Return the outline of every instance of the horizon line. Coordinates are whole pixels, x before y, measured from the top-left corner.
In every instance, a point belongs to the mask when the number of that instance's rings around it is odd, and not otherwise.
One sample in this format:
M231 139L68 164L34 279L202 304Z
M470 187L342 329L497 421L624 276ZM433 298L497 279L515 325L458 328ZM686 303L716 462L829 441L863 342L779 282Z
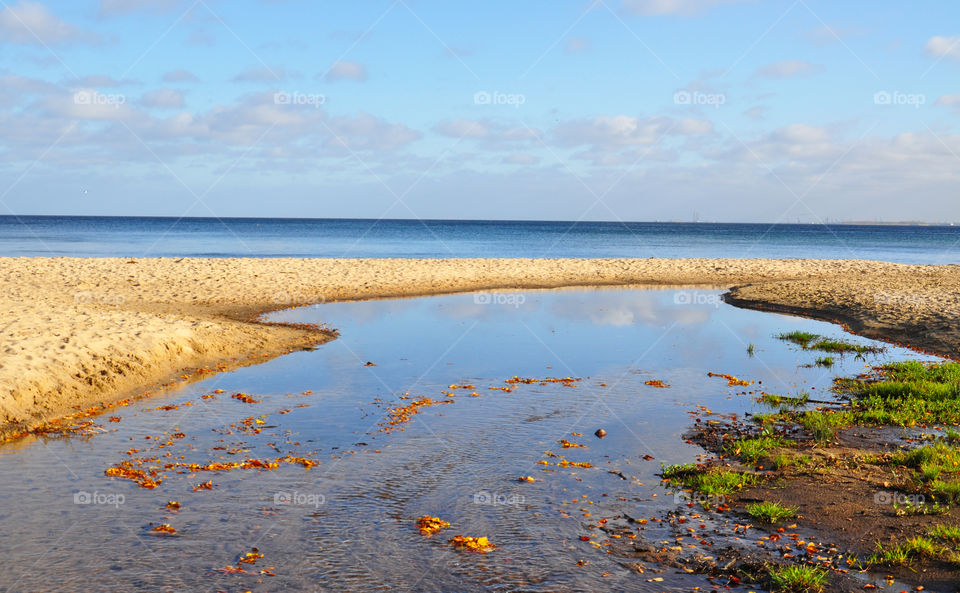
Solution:
M475 223L548 223L577 225L584 224L619 224L623 225L636 224L731 225L808 226L812 225L821 226L837 225L852 226L955 226L954 222L941 221L935 222L918 220L910 221L855 220L839 221L826 220L820 221L796 222L681 220L569 220L547 219L480 219L458 218L390 218L290 216L181 216L159 215L91 214L12 214L0 214L0 218L71 218L86 219L107 218L130 219L193 220L222 221L226 220L315 221L342 221L448 223L454 222Z

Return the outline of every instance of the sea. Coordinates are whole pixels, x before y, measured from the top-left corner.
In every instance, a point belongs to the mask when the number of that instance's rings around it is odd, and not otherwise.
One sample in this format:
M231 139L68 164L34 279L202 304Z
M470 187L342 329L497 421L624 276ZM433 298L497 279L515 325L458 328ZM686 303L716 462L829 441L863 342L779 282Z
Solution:
M157 257L318 257L479 258L508 257L555 258L659 257L867 259L912 264L960 264L960 226L816 224L441 220L354 219L116 217L86 216L0 216L0 256Z

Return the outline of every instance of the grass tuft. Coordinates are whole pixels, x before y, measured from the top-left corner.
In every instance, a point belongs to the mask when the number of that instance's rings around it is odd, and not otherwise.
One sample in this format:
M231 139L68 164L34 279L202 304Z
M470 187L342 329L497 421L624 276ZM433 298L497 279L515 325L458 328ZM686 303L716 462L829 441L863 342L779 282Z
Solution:
M802 565L792 565L788 566L778 566L770 569L769 576L773 590L782 593L820 593L824 591L827 582L828 572L824 568Z
M846 412L811 411L803 414L799 420L800 424L810 432L817 443L826 443L834 440L839 429L850 425L852 421L850 414Z
M782 340L788 341L800 346L804 349L810 349L839 354L854 353L859 356L884 352L884 347L862 345L840 340L831 339L809 332L795 331L787 333L781 333L777 337ZM832 366L832 361L830 364L825 366Z
M938 525L929 530L928 535L933 538L948 542L955 545L960 544L960 527L954 526Z
M795 332L782 333L777 336L779 339L791 342L804 348L808 347L810 343L820 338L819 335L812 333L800 331L793 331Z
M919 536L909 539L905 542L886 547L878 542L876 552L867 558L867 562L872 565L885 566L908 566L915 560L925 558L935 558L941 556L946 550L928 538Z
M722 495L734 493L746 487L758 483L759 479L758 475L716 467L707 469L695 464L685 464L665 467L660 476L672 484L692 489L707 495Z
M909 451L894 454L889 462L894 465L900 465L912 469L912 479L919 491L929 491L936 501L951 504L960 502L960 446L949 445L941 442L937 444L918 447Z
M728 444L726 448L728 454L732 455L745 462L754 463L766 457L773 451L786 445L786 439L776 435L765 435L746 439L741 439Z
M774 524L784 520L795 518L797 511L797 507L786 507L774 502L763 502L748 504L746 508L747 512L755 521L766 524Z

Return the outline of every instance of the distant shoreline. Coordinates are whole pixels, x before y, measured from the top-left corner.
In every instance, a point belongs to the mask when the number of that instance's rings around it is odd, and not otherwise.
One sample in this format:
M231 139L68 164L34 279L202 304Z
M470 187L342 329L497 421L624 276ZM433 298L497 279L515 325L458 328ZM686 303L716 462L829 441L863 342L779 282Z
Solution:
M835 226L890 227L950 227L960 225L960 221L950 222L915 221L809 221L805 222L745 221L681 220L576 220L531 219L407 218L322 217L229 216L215 217L195 217L164 215L107 215L85 214L0 214L0 219L93 219L195 221L330 221L353 222L402 222L455 223L541 224L600 225L627 225L659 224L692 225L724 225L735 226L766 225L774 227Z
M780 311L844 323L856 332L956 359L960 345L960 270L957 266L916 266L857 260L692 259L459 259L59 258L0 258L0 305L7 313L0 328L0 346L5 352L0 374L0 436L16 434L82 408L154 389L161 381L198 379L218 370L217 365L249 364L330 339L322 329L258 323L259 313L307 303L465 292L571 287L690 286L733 288L728 298L736 306Z

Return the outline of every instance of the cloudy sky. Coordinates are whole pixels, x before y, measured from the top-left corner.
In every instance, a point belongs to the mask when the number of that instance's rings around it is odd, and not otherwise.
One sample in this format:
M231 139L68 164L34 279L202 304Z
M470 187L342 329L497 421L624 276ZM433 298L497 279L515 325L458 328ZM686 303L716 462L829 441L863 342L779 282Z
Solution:
M0 213L602 220L691 220L746 221L901 220L960 221L960 4L951 1L801 0L542 0L471 3L436 0L0 0Z

